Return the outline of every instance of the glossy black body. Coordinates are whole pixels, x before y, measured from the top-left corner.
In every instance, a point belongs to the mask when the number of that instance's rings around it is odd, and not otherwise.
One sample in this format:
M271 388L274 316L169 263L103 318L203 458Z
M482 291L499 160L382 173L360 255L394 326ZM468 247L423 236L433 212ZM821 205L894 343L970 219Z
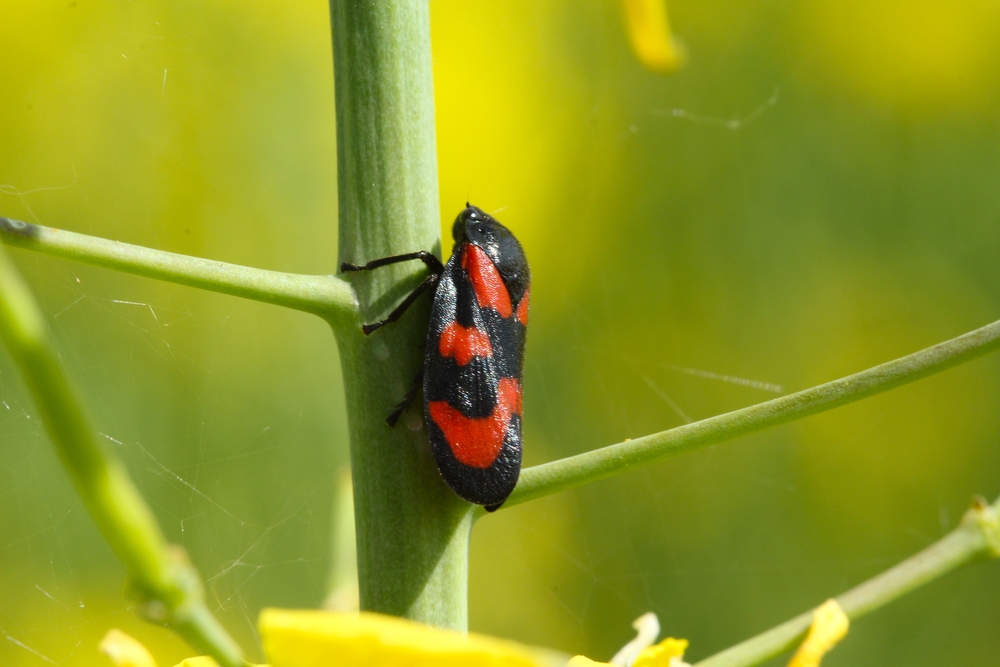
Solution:
M516 316L516 310L530 285L530 270L521 245L508 229L477 207L469 206L458 215L453 227L454 249L441 275L435 292L426 341L423 384L426 427L438 468L447 484L462 498L492 510L500 506L514 489L519 475L522 455L521 414L514 414L507 429L500 454L487 469L465 465L456 458L449 442L430 414L429 404L434 401L445 401L468 418L487 418L497 406L497 389L501 378L515 379L520 387L522 378L526 327ZM495 309L481 307L461 258L467 243L483 250L497 269L503 281L515 313L503 318ZM477 357L463 367L453 358L443 357L439 351L440 337L445 328L454 321L466 328L474 327L487 333L494 353L488 358Z
M492 512L504 502L517 484L522 456L521 404L523 366L531 272L521 245L509 230L481 209L467 204L453 225L454 251L445 266L432 254L424 250L376 259L362 265L342 263L342 272L369 271L398 262L421 260L431 272L384 320L363 325L366 336L399 319L425 290L434 293L421 375L424 398L425 423L437 466L445 482L461 497ZM410 404L420 387L416 383L386 420L392 427Z

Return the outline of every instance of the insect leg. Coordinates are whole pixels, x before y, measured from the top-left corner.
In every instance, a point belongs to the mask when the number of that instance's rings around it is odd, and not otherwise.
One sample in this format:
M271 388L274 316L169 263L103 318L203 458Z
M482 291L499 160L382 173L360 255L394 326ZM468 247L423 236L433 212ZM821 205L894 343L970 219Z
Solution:
M369 335L374 331L389 323L397 321L422 293L435 287L439 279L439 274L432 273L425 278L385 319L372 323L363 325L362 330L365 335Z
M394 427L400 417L411 405L422 385L424 371L422 366L414 379L411 387L400 402L395 407L394 411L387 417L386 422L390 427Z
M341 264L341 272L366 271L401 262L414 260L418 259L424 263L433 274L438 275L442 273L444 268L440 260L434 255L427 251L422 250L404 254L385 257L373 260L363 265L357 265L346 262Z

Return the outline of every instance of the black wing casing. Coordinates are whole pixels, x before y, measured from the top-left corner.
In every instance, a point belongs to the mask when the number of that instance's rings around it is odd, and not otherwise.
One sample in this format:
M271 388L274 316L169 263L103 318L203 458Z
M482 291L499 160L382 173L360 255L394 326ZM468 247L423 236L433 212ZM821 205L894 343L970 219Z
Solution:
M522 449L522 377L530 279L526 260L516 239L496 221L472 206L461 213L455 227L456 245L436 288L427 336L424 370L424 407L429 439L441 476L460 497L493 510L499 507L514 489L520 472ZM478 232L486 231L496 243L482 247ZM460 233L459 224L464 221L469 233Z

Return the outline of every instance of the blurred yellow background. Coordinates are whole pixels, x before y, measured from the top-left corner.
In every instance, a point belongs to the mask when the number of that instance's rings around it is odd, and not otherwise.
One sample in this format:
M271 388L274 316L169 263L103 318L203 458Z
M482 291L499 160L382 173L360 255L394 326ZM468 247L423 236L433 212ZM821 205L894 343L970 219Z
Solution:
M494 213L523 240L534 270L525 388L526 463L536 464L771 398L914 351L1000 317L1000 6L987 0L778 3L690 0L669 2L672 29L689 54L686 66L668 77L647 71L633 58L618 0L431 1L443 221L447 226L467 199ZM696 660L800 612L926 546L955 524L973 493L1000 494L1000 359L988 358L879 398L491 516L477 526L472 542L471 629L606 659L631 636L630 621L649 609L658 613L666 634L691 638ZM328 10L323 0L116 3L0 1L0 215L170 250L273 269L330 274L336 266L336 153ZM305 315L12 250L44 306L62 354L106 437L122 455L171 539L189 549L227 626L248 644L261 606L316 606L324 596L335 472L348 458L336 347L324 323ZM0 663L23 666L104 664L95 647L108 626L120 626L154 648L164 665L189 653L179 640L134 618L121 596L122 572L72 493L7 356L0 350ZM957 573L860 622L824 665L991 664L1000 651L1000 566L994 563Z

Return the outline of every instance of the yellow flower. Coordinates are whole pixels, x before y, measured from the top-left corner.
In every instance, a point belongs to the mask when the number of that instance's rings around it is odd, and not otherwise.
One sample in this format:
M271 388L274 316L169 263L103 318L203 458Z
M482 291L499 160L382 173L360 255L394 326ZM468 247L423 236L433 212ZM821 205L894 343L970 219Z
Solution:
M688 644L687 640L671 638L666 638L660 643L642 650L629 667L683 667L687 665L682 659ZM598 662L582 656L576 656L567 663L566 667L600 667L618 664Z
M681 660L688 646L689 642L683 639L667 638L658 644L642 651L636 658L631 667L679 667L686 664Z
M218 667L217 663L213 658L206 656L199 656L197 657L187 658L174 667Z
M835 600L830 599L814 611L813 620L806 638L788 664L788 667L818 667L824 655L830 650L847 634L849 626L849 619Z
M658 73L671 73L682 65L686 56L683 46L675 39L671 33L665 0L621 0L630 41L634 54L645 67Z
M615 667L684 667L688 664L681 659L689 644L685 639L668 638L653 646L660 630L658 619L654 613L650 612L633 621L633 626L637 631L637 637L624 646L608 663L598 662L583 656L576 656L570 660L566 667L596 667L604 665L611 665Z
M632 626L637 632L637 636L620 649L610 661L611 665L630 665L641 652L654 644L661 630L658 618L654 612L647 612L632 622Z
M99 650L109 657L115 667L157 667L157 663L146 647L134 638L119 630L113 628L104 636L99 645ZM174 667L219 667L215 660L207 656L200 656L186 659Z
M345 667L590 667L606 665L617 667L686 667L681 659L689 642L670 638L654 645L660 624L653 613L646 614L632 623L639 634L608 663L597 662L578 655L567 662L567 656L557 652L481 635L459 633L400 618L367 612L343 612L265 609L259 619L260 636L271 667L325 667L332 664ZM138 641L117 630L112 630L101 643L100 649L110 657L116 667L157 667L152 657ZM209 656L187 658L175 667L217 667L217 663Z
M467 635L399 618L367 612L349 613L303 610L266 609L260 614L259 627L265 652L273 667L324 667L333 664L351 667L549 667L557 664L547 652L508 641L471 633Z
M156 661L146 648L137 640L120 630L113 628L106 633L99 645L99 650L106 655L116 667L157 667Z

